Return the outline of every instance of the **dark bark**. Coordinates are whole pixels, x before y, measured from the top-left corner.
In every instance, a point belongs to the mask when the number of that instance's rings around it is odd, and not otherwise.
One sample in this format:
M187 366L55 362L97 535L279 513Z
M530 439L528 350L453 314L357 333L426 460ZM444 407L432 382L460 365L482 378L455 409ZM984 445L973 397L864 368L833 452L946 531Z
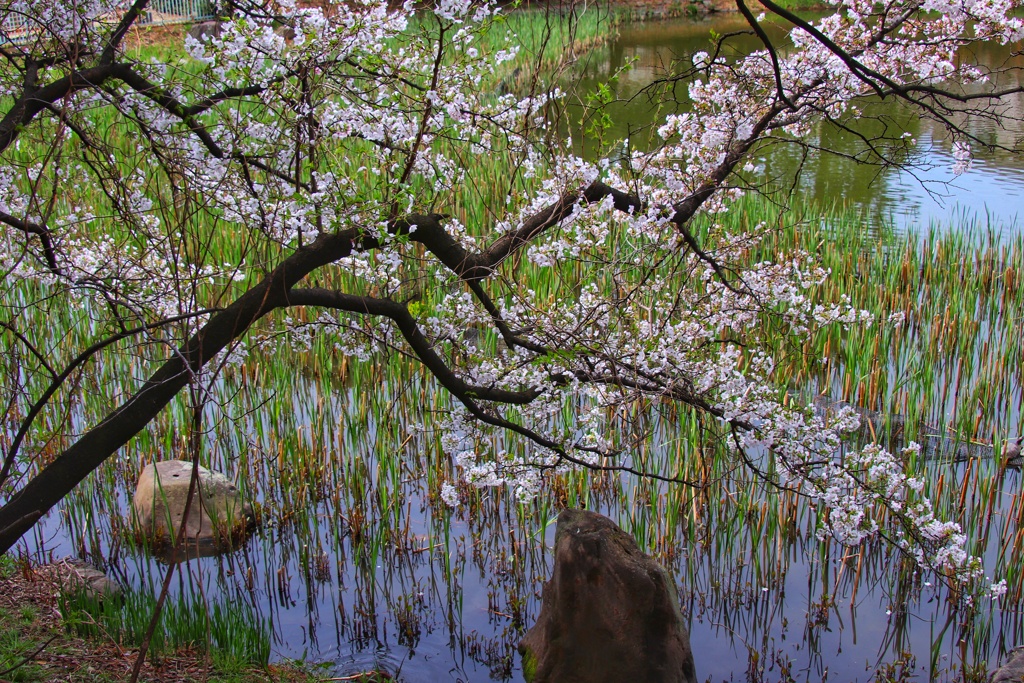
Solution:
M254 322L278 308L295 305L319 305L392 318L419 359L479 420L515 431L570 458L555 444L519 425L509 423L480 408L475 401L524 402L531 400L531 391L516 392L467 385L441 361L404 306L394 302L314 289L292 292L292 288L314 270L361 249L375 248L376 240L361 238L355 231L322 236L294 252L260 282L225 309L213 315L208 323L169 358L139 390L44 468L0 508L0 552L5 552L40 518L94 470L147 425L188 382L192 375L247 331ZM38 114L74 92L120 82L146 96L177 117L216 156L251 165L280 178L287 176L261 162L220 148L194 116L228 98L256 95L260 86L220 92L187 107L139 75L129 64L115 63L119 43L148 0L137 0L115 30L95 66L74 70L40 88L35 65L26 63L24 89L0 121L0 152L7 148ZM577 205L598 202L610 196L619 211L634 212L646 210L640 198L596 182L581 191L568 192L478 253L465 251L444 229L441 214L409 216L391 223L391 231L421 244L467 284L484 304L507 343L532 348L503 328L496 309L478 284L491 276L504 260L571 215ZM713 254L705 253L687 226L700 207L720 188L765 132L780 124L780 113L805 106L801 97L817 85L813 83L787 96L779 87L779 98L756 123L748 140L736 140L703 185L671 207L671 219L689 248L712 267L726 287L743 286L716 262ZM856 75L877 89L887 88L921 105L911 94L937 95L931 89L904 86L900 89L856 61L856 55L843 52L818 35L814 36L842 58ZM7 216L6 223L40 238L47 253L47 230ZM804 24L767 0L764 6L800 26ZM709 409L682 389L679 398L700 409ZM409 151L410 162L418 151L415 144ZM887 29L875 38L884 39Z
M59 373L49 367L41 354L33 349L26 339L19 337L39 358L42 365L47 368L53 378L50 384L40 397L30 407L9 446L0 473L0 487L5 483L15 462L21 446L39 413L45 408L51 398L64 384L76 369L81 366L102 350L122 339L176 322L217 312L217 309L208 309L174 317L120 332L97 342L86 349L69 362ZM16 334L18 333L10 326L0 323Z
M534 400L541 393L535 389L512 391L493 387L469 385L450 369L424 335L405 305L391 300L351 295L333 290L313 288L292 290L288 296L290 305L326 307L356 313L388 318L394 321L404 338L418 358L442 385L455 396L511 404L525 404Z

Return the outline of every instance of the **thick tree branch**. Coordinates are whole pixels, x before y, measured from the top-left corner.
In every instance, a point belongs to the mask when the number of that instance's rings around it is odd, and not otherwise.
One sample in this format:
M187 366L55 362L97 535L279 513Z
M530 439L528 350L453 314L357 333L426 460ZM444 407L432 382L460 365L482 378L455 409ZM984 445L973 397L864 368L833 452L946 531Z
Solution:
M133 24L141 17L148 4L149 0L135 0L131 7L127 10L109 37L100 56L100 64L103 65L113 63L121 43Z
M100 464L146 426L174 397L200 369L233 341L246 332L253 323L274 310L287 305L287 292L299 281L314 270L351 254L362 246L354 229L340 233L322 235L308 245L297 250L262 280L223 310L217 313L144 383L138 391L48 464L0 508L0 519L17 520L0 532L0 553L8 551L37 519L48 511Z
M24 90L0 122L0 152L5 151L17 138L24 126L30 123L38 113L61 98L68 96L85 89L98 87L114 75L114 65L105 64L81 70L74 70L69 74L37 89Z
M743 0L736 0L736 5L740 12L764 46L769 55L772 65L778 98L791 110L795 111L796 107L790 100L785 93L777 52L770 39Z
M294 289L288 293L287 300L289 306L312 306L329 308L348 312L389 318L395 322L403 337L423 364L447 390L457 397L511 404L526 404L536 399L540 392L533 390L514 391L468 384L448 367L422 332L405 305L391 300L352 295L337 291L319 288Z
M207 309L177 316L123 331L94 343L69 362L60 373L46 366L52 376L51 383L39 398L35 401L22 421L4 458L3 468L0 472L0 488L6 482L21 446L35 419L51 398L70 376L72 372L101 350L125 338L181 321L217 312L221 309ZM14 330L5 324L0 324Z
M48 228L42 225L15 217L3 211L0 211L0 222L22 232L37 236L42 247L44 260L52 273L59 274L60 270L57 262L50 232Z
M212 156L219 159L230 159L251 165L290 184L298 186L305 190L310 190L308 183L275 168L255 156L238 152L229 153L214 140L207 127L196 119L190 108L185 108L178 99L165 93L159 86L150 82L127 64L117 64L113 75L138 93L146 97L182 121L199 140ZM255 94L263 92L265 87L228 90L223 91L211 97L228 97L231 92L250 92L255 90ZM200 111L206 111L206 101L196 105Z

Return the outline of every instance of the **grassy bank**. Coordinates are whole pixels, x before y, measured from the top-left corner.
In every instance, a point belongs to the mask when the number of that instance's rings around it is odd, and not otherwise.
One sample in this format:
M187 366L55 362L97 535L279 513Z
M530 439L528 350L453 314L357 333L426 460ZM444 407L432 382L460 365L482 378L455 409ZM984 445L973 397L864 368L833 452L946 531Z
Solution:
M152 609L143 609L139 596L129 593L122 599L108 599L105 605L65 593L61 583L53 573L20 561L0 557L0 679L14 682L123 683L130 676L141 637L138 631L130 633L123 627L130 620L147 622ZM258 662L243 648L250 644L246 638L236 638L237 632L223 642L210 642L208 630L194 627L189 631L173 627L161 629L150 658L143 666L140 682L169 683L203 680L213 683L243 683L259 681L290 683L315 683L323 678L299 666L287 664L268 665L266 648L254 652ZM175 605L169 611L170 619L181 622L182 610L190 609L192 622L211 616L207 610L184 605ZM217 629L215 612L212 627ZM208 648L213 644L224 650Z

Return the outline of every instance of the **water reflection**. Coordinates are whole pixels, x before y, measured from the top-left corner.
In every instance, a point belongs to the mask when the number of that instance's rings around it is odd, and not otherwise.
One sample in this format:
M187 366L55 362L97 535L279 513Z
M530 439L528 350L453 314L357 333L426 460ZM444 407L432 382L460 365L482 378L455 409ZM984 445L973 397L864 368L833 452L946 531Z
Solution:
M1024 137L1024 95L1016 93L1000 104L1000 119L951 115L951 119L993 150L975 145L976 157L972 171L954 176L951 143L937 122L912 116L898 102L868 105L863 114L872 120L858 122L860 132L884 133L896 138L906 129L916 142L904 160L913 167L908 170L888 169L867 155L856 137L830 124L820 124L811 138L761 149L767 177L788 188L798 167L803 172L796 188L816 201L829 205L839 202L859 208L876 223L890 220L902 229L922 229L934 224L948 226L951 217L976 217L1005 231L1019 232L1018 207L1024 188L1024 158L1015 153ZM605 141L629 139L632 146L642 149L654 123L667 113L687 106L685 83L651 96L642 89L688 62L692 52L710 49L712 33L720 35L743 30L747 26L741 17L728 15L701 21L662 21L624 27L617 39L596 50L581 66L583 92L593 92L598 83L609 82L617 100L607 108L613 123ZM997 87L1021 86L1024 58L1009 47L986 43L961 56L978 60L987 71L1013 69L994 80ZM737 36L728 42L733 55L762 47L754 36ZM608 150L585 140L577 143L583 153L601 157ZM840 156L820 153L805 146L836 151ZM784 36L777 28L772 37L778 40Z
M749 471L701 450L710 446L688 437L675 415L644 414L639 428L651 437L633 465L650 469L688 468L685 477L714 484L698 490L628 477L571 477L556 483L546 498L524 507L498 490L471 491L465 508L452 512L438 499L437 490L449 467L436 445L433 418L448 407L440 388L414 374L347 386L288 374L254 387L238 376L225 381L217 393L232 400L235 423L208 443L211 465L244 482L263 505L268 522L247 546L228 556L187 561L172 590L175 595L201 594L206 600L248 605L268 624L275 658L298 657L330 662L337 677L379 668L410 682L522 680L516 645L539 611L540 588L548 576L554 525L548 524L563 506L585 506L613 517L674 573L688 615L699 680L869 681L878 666L900 667L922 679L951 677L958 657L984 660L1021 641L1020 613L1012 610L994 615L981 630L949 607L945 594L884 542L848 550L816 539L818 512L794 495L768 498ZM138 588L157 586L164 567L125 543L121 515L102 515L103 507L128 506L129 472L161 448L134 448L126 460L109 463L63 506L66 528L54 516L40 526L36 551L86 556L115 568L120 580ZM1006 473L986 563L994 567L1000 539L1017 533L1019 473ZM999 468L990 459L971 463L931 463L927 466L957 482L995 477ZM176 419L173 409L155 429L170 429L177 419L188 420L185 409ZM260 410L275 416L272 423L259 423ZM967 516L977 515L969 498Z

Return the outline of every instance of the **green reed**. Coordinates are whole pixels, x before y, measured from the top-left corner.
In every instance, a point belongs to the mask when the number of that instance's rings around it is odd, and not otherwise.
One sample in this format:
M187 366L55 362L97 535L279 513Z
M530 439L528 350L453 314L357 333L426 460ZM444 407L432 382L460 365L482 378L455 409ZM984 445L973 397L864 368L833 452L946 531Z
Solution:
M269 626L247 605L235 603L228 606L220 602L209 603L198 594L172 599L165 604L151 642L151 651L155 657L182 649L191 649L208 653L215 664L222 667L265 666L269 663L271 650ZM147 590L129 591L117 597L109 597L102 600L81 591L62 591L58 596L58 605L66 627L79 635L104 639L129 648L139 646L148 630L156 602L155 594Z
M419 368L398 354L379 354L367 363L342 357L324 334L307 349L268 343L239 368L225 370L212 386L204 444L204 464L229 473L264 511L264 527L233 562L233 575L283 602L344 581L343 637L370 641L377 625L367 616L382 613L412 639L420 589L449 628L456 631L464 610L461 586L471 572L489 575L488 609L528 622L537 609L531 582L547 574L546 524L564 506L591 506L612 516L680 577L690 613L711 615L744 638L762 662L771 653L770 632L783 609L782 591L793 572L806 573L808 639L834 621L839 606L884 585L898 615L906 605L936 595L916 570L883 542L848 550L814 538L823 513L792 492L768 490L728 452L724 433L685 411L640 404L636 418L651 435L635 455L646 468L693 481L693 486L675 486L613 475L568 474L550 478L540 500L519 505L502 490L462 488L466 507L452 511L439 500L440 487L459 476L439 447L438 418L453 407L444 392ZM842 293L877 317L873 326L822 332L798 346L777 340L783 390L822 392L882 415L880 427L857 438L899 441L935 432L950 446L992 441L993 455L968 459L922 455L907 465L927 479L927 491L945 517L962 521L975 550L1010 587L1004 605L1017 606L1024 597L1024 512L999 459L1000 448L1020 428L1021 384L1022 248L1021 237L1004 238L970 223L916 237L900 236L847 210L796 206L783 216L765 202L749 199L728 215L745 227L770 225L752 261L799 249L810 251L833 274L816 296L829 302ZM82 555L127 546L126 500L144 463L183 454L190 407L176 400L114 460L109 462L68 500L62 510ZM101 416L162 358L163 347L154 342L118 348L110 358L91 363L64 399L79 401L82 424ZM515 172L514 160L492 155L462 158L471 182L459 193L442 196L436 209L456 214L478 234L490 225L506 194L527 194L533 187ZM975 619L954 620L932 640L939 651L965 633L973 659L989 655L994 623L1013 625L1017 617L985 603ZM238 262L267 245L238 242L234 225L176 214L169 199L162 215L190 230L209 230L212 260ZM544 272L521 263L507 266L525 285L552 301L573 292L594 270L578 264ZM164 641L219 643L210 613L187 602L169 612ZM90 313L53 305L44 321L70 331L56 350L73 349L103 333ZM224 629L263 657L261 625L233 602ZM64 415L47 413L40 423L46 432L38 463L61 446ZM419 287L423 307L436 306L448 289L409 274L408 288ZM47 295L37 287L5 284L4 300L29 302ZM119 611L107 627L133 638L139 626ZM906 627L896 623L887 652L899 653L905 647ZM417 562L437 568L437 585L426 587L416 573ZM326 272L324 284L356 285L347 273ZM511 21L535 22L538 37L549 31L548 19L512 17ZM490 447L522 448L511 438L497 437ZM135 612L147 620L152 606L140 599ZM885 323L897 312L905 318L899 327ZM138 161L126 151L125 168Z

